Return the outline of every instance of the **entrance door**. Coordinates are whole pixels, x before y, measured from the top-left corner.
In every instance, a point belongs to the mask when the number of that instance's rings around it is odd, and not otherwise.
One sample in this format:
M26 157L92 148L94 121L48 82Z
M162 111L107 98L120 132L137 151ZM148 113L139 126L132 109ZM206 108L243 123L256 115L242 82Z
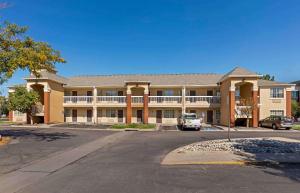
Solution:
M90 96L93 96L93 92L91 91L87 91L87 96L89 96L87 99L88 104L89 103L92 103L92 97Z
M162 123L162 110L157 110L156 113L156 123Z
M189 95L192 96L196 96L196 91L194 90L190 90ZM196 103L196 98L192 97L190 97L190 102L194 103L195 101Z
M123 110L118 110L118 122L121 123L123 122Z
M207 113L207 122L209 123L213 123L213 111L212 110L208 110Z
M158 90L157 92L157 96L163 96L163 91L162 90ZM161 97L157 98L157 102L160 103L164 102L163 101L163 99L164 98Z
M78 110L74 109L72 111L72 122L77 122L77 111Z
M90 122L88 123L92 122L93 112L93 110L89 109L87 111L87 122Z
M72 101L73 103L77 103L77 97L72 97ZM72 96L77 96L77 91L72 91Z
M137 110L137 121L138 123L142 123L143 121L143 110Z

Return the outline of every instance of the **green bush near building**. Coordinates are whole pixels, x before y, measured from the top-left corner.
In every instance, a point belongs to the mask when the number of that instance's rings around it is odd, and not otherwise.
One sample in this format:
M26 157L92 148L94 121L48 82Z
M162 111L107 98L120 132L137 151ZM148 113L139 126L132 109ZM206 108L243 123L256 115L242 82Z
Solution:
M157 126L154 124L141 124L134 123L130 124L116 124L112 126L112 128L117 129L124 129L128 128L139 129L153 129Z

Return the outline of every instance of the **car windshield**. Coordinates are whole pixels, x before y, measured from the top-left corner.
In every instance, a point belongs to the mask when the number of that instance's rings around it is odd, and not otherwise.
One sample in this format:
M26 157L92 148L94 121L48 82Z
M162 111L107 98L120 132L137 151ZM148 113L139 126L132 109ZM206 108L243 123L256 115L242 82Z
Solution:
M194 114L190 114L192 115L184 115L184 118L187 119L197 119L197 116Z

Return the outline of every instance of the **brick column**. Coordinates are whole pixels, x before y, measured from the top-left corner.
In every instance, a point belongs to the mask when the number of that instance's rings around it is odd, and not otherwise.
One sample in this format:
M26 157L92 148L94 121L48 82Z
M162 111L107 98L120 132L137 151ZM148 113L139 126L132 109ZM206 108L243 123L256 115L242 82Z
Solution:
M292 115L292 111L291 107L292 103L291 105L292 97L291 91L286 91L286 116L291 117Z
M132 109L131 98L131 93L129 94L128 92L127 94L126 100L127 102L127 106L126 119L126 123L129 124L131 123L132 115Z
M49 124L50 118L50 92L48 90L44 90L44 122L45 124Z
M9 115L8 118L9 116L9 121L12 122L13 120L13 111L9 111Z
M252 126L255 128L259 127L258 126L258 91L252 91L253 104L252 117Z
M148 105L149 101L148 96L148 92L146 95L144 92L144 100L143 104L144 110L144 124L148 124L148 118L149 112Z
M229 113L230 119L230 126L233 127L235 126L235 91L229 91L229 109L230 115Z

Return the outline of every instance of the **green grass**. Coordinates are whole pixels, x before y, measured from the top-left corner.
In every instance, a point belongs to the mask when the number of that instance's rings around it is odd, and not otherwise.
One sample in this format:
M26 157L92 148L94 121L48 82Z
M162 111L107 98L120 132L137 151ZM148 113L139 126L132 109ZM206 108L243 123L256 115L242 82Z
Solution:
M0 120L0 125L4 125L5 123L5 125L14 123L12 122Z
M133 128L136 129L152 129L156 127L156 125L154 124L139 124L134 123L130 124L116 124L112 126L112 128L117 129Z
M294 125L292 129L299 130L300 130L300 125Z

